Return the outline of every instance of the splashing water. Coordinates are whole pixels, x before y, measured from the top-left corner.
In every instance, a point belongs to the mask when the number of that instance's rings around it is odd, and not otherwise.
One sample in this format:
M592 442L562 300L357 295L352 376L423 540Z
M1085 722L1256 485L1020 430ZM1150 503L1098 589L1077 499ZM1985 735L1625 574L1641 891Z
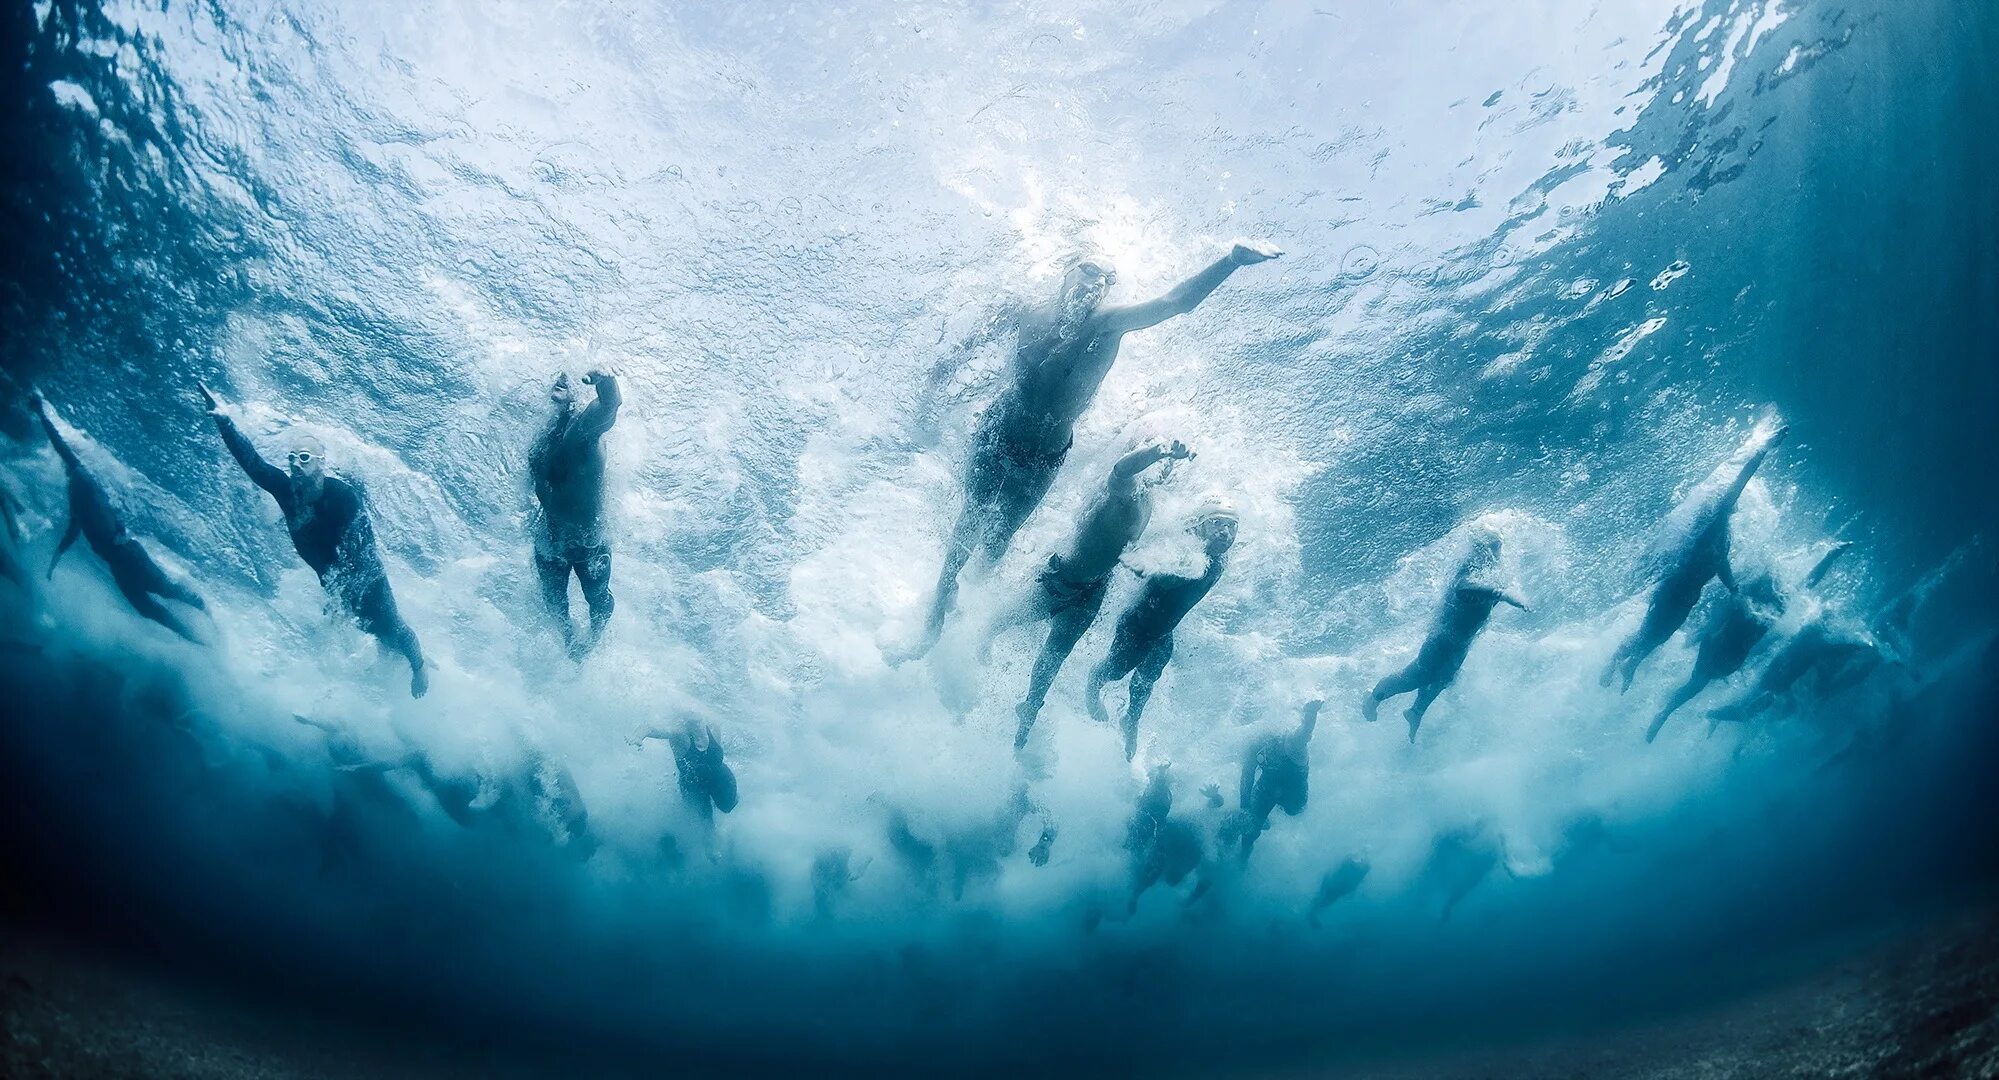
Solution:
M1994 20L1944 4L1648 0L1555 14L1506 5L1092 5L727 12L706 7L47 3L17 16L27 56L8 303L10 372L43 391L142 541L209 599L209 647L187 647L128 614L88 554L4 598L11 718L7 783L49 821L29 848L140 898L199 954L258 958L291 979L461 1016L504 1017L730 1061L1263 1061L1464 1033L1699 998L1871 911L1990 871L1989 843L1928 833L1969 806L1991 637L1993 487L1955 478L1992 454L1988 312L1999 295L1989 148L1961 143L1995 101L1984 59ZM1731 560L1795 584L1836 534L1859 544L1813 601L1863 618L1963 550L1914 624L1914 655L1890 677L1800 695L1789 718L1707 734L1693 706L1651 746L1641 732L1694 659L1676 636L1622 696L1596 676L1642 615L1643 558L1679 503L1772 410L1794 429L1734 512ZM1199 311L1127 339L1049 496L997 566L973 570L947 637L925 663L884 663L921 625L977 415L1012 348L1002 310L1051 297L1063 258L1089 248L1117 265L1116 301L1158 295L1241 237L1272 240L1288 255L1238 272ZM1085 674L1110 646L1109 617L1081 640L1020 760L1009 741L1040 633L1007 634L980 664L983 627L1024 588L1132 440L1165 437L1197 450L1162 485L1133 566L1184 572L1201 558L1185 526L1205 498L1226 493L1242 517L1229 571L1183 626L1132 764L1081 707ZM197 379L221 389L258 445L305 432L366 489L399 601L436 667L428 697L407 699L393 659L340 619L199 411ZM555 373L616 369L628 404L608 439L618 612L601 647L573 664L543 621L529 561L526 459ZM1127 915L1126 827L1151 767L1170 761L1178 811L1205 823L1201 786L1232 788L1245 746L1324 697L1305 812L1277 818L1244 868L1214 859L1199 903L1155 888ZM1363 692L1409 660L1471 534L1502 538L1498 568L1532 610L1500 610L1414 741L1358 718ZM742 788L741 807L708 826L681 804L668 747L636 737L691 710L713 719ZM41 569L64 521L58 468L16 411L0 479L25 502L21 563ZM1322 912L1320 884L1350 860L1367 875ZM1771 633L1794 636L1818 608L1797 604ZM1121 574L1104 609L1122 611L1137 587ZM1703 701L1746 689L1760 662Z

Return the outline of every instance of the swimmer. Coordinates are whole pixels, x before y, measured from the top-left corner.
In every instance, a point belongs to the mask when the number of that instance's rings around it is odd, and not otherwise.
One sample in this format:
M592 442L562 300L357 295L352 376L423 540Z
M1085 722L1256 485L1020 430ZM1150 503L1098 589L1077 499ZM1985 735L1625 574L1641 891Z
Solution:
M1665 539L1650 561L1657 573L1641 625L1611 658L1600 679L1604 686L1621 677L1621 690L1628 690L1639 666L1686 622L1708 581L1717 578L1732 592L1738 587L1729 562L1730 519L1743 491L1769 453L1786 437L1789 428L1773 420L1762 421L1740 448L1668 516Z
M406 660L411 670L410 694L420 699L428 690L428 672L416 635L400 615L373 531L366 504L359 486L343 478L327 475L323 449L310 437L297 439L287 455L287 469L280 469L261 458L205 383L199 388L228 450L248 476L274 499L283 514L296 551L342 608L366 632Z
M1163 763L1152 768L1127 831L1125 847L1131 858L1132 882L1126 911L1136 912L1141 896L1157 883L1176 889L1189 875L1202 871L1206 861L1202 831L1193 821L1172 815L1171 764ZM1197 884L1185 902L1191 906L1209 889L1205 874L1198 874Z
M1455 681L1474 639L1484 628L1496 606L1503 603L1527 612L1527 604L1512 592L1485 579L1497 565L1501 550L1501 538L1491 530L1481 529L1474 534L1469 551L1459 565L1417 656L1401 672L1382 678L1362 702L1363 718L1374 722L1381 701L1414 690L1416 698L1405 714L1410 742L1414 742L1423 717L1438 695Z
M911 648L890 657L892 664L922 657L934 647L957 596L959 575L976 550L996 562L1048 491L1073 442L1073 430L1118 355L1123 336L1192 311L1238 268L1274 259L1282 252L1266 245L1238 243L1227 254L1158 299L1130 305L1102 304L1117 275L1107 261L1097 256L1078 256L1065 274L1055 301L1019 317L1019 343L1003 389L980 419L965 476L963 508L947 542L943 565L921 637Z
M1305 807L1308 795L1309 745L1323 701L1314 699L1304 704L1297 728L1289 733L1270 733L1252 743L1243 763L1237 805L1245 816L1240 835L1239 862L1246 864L1257 839L1268 827L1271 811L1281 808L1287 816L1298 816Z
M616 421L622 401L618 379L601 369L582 375L581 384L595 388L595 397L588 407L577 410L568 373L557 376L551 390L552 416L530 451L529 465L540 510L533 525L534 563L545 607L560 629L570 656L579 659L596 646L615 606L610 587L611 557L603 526L605 460L602 439ZM590 612L588 636L578 637L570 612L569 577L574 573Z
M1876 668L1882 657L1880 646L1864 629L1826 608L1780 646L1750 689L1737 700L1709 712L1710 734L1723 722L1748 722L1791 695L1806 677L1816 674L1829 694L1856 680L1845 677L1856 672L1861 678Z
M1730 677L1740 670L1789 605L1785 595L1769 573L1760 573L1741 583L1741 587L1723 600L1697 632L1697 652L1694 667L1686 682L1675 691L1647 729L1646 742L1652 742L1672 714L1700 693L1709 683ZM1837 543L1825 553L1807 576L1802 587L1808 590L1817 586L1838 559L1853 545L1850 541Z
M1327 908L1356 891L1370 871L1371 866L1366 859L1355 856L1348 858L1339 866L1324 875L1308 911L1308 924L1316 929L1321 925L1321 913Z
M714 813L729 814L738 804L737 777L725 762L723 748L715 727L688 716L677 728L650 728L631 740L636 746L648 739L661 739L668 742L675 758L679 788L684 802L703 823L712 824Z
M188 586L168 576L127 529L100 483L92 476L56 427L47 402L37 393L32 396L36 412L49 441L65 467L68 489L68 523L49 563L48 574L51 578L62 556L80 534L109 571L115 586L137 613L197 645L200 641L182 620L160 602L160 598L177 601L199 610L205 610L204 600ZM7 519L11 530L13 522L11 511Z
M1144 574L1140 595L1120 618L1109 654L1091 674L1085 700L1091 714L1101 724L1109 721L1101 696L1105 686L1130 674L1127 706L1121 722L1126 760L1135 757L1139 721L1155 685L1173 655L1173 631L1197 603L1208 594L1225 570L1228 553L1236 538L1239 518L1231 507L1220 501L1210 504L1197 518L1192 531L1203 540L1207 566L1197 578L1170 574Z
M1079 639L1095 621L1120 558L1145 529L1151 515L1151 498L1140 477L1155 462L1191 459L1194 455L1179 441L1150 443L1125 455L1113 466L1103 491L1083 514L1067 555L1051 555L1030 594L990 630L986 650L998 634L1014 627L1047 620L1051 626L1034 666L1027 695L1017 709L1016 751L1024 748L1054 679Z
M0 577L11 582L19 589L25 592L29 587L28 575L15 554L16 550L24 542L25 537L18 520L19 506L12 492L0 485Z

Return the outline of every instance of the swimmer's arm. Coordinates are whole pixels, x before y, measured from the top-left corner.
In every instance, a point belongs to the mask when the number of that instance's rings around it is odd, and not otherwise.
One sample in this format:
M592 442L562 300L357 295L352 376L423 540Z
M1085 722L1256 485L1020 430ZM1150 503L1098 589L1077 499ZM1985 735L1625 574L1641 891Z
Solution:
M587 439L599 438L610 430L617 418L622 402L622 396L616 376L601 370L594 370L584 376L584 381L594 386L596 391L595 401L579 416L576 431L578 435Z
M1273 248L1238 243L1230 252L1159 298L1137 304L1110 308L1101 318L1105 333L1120 334L1151 327L1176 316L1191 312L1239 267L1274 258L1282 253Z
M225 445L244 472L261 488L282 501L289 496L285 472L263 459L230 418L218 412L214 418Z
M81 462L55 426L47 411L46 400L37 397L37 416L53 449L69 469L81 469Z
M1724 549L1722 560L1719 565L1718 577L1721 583L1732 593L1739 591L1737 582L1729 557Z
M1512 606L1524 612L1531 610L1525 601L1517 594L1509 589L1494 589L1494 594L1498 602Z
M68 514L68 522L63 535L55 549L50 561L47 573L47 577L51 579L60 560L66 551L80 535L80 522L73 511Z
M1804 588L1815 588L1829 572L1842 555L1853 546L1853 541L1839 541L1822 557L1809 573L1804 582Z
M1245 810L1250 804L1252 796L1255 776L1262 757L1262 744L1260 740L1245 756L1241 770L1238 799L1238 807Z
M0 519L4 519L4 526L8 539L17 543L24 537L17 516L18 504L12 492L0 486Z

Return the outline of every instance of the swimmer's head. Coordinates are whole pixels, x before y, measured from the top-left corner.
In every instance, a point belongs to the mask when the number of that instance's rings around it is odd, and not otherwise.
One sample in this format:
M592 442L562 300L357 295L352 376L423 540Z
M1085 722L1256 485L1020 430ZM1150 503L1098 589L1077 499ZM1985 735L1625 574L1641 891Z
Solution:
M1203 540L1210 555L1215 555L1227 550L1235 540L1239 524L1239 517L1232 504L1225 499L1217 498L1206 503L1196 516L1192 531Z
M308 494L314 494L323 481L325 468L324 447L316 438L302 435L296 439L287 454L287 471L295 487Z
M1469 554L1474 562L1483 566L1490 566L1498 561L1502 549L1502 540L1498 532L1487 526L1478 526L1472 530L1469 539Z
M1094 313L1116 280L1116 271L1106 259L1094 254L1080 253L1071 259L1065 270L1061 285L1058 305L1064 320L1079 319Z
M550 393L551 401L559 408L566 408L573 402L574 392L573 385L567 372L561 372L556 376L551 386Z

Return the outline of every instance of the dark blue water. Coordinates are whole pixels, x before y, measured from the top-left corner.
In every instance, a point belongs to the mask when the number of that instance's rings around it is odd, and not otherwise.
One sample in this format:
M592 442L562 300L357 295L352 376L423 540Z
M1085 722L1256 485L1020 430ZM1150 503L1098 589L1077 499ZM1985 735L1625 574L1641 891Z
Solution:
M1013 1062L1193 1070L1416 1052L1692 1009L1783 978L1866 928L1982 894L1995 868L1991 814L1995 351L1999 12L1986 3L1642 2L1572 10L1360 4L786 11L705 8L36 4L7 15L2 482L24 502L21 562L43 569L64 523L59 471L24 402L41 388L142 541L210 600L203 648L133 618L82 550L25 590L0 582L13 903L252 988L627 1062L961 1066ZM932 661L890 669L882 654L915 634L956 500L955 477L1005 343L954 353L1007 297L1042 299L1077 245L1116 259L1121 300L1159 292L1242 236L1278 243L1283 259L1240 271L1198 312L1129 339L1046 503L999 566L969 578L960 618ZM1812 680L1760 722L1707 732L1704 711L1744 691L1774 647L1646 743L1642 729L1694 658L1675 637L1621 696L1595 676L1642 614L1638 571L1668 512L1768 414L1792 429L1733 516L1733 561L1795 583L1835 537L1856 547L1774 631L1779 644L1821 610L1869 618L1940 570L1891 665L1852 686ZM1083 673L1110 645L1106 626L1083 638L1021 763L1008 740L1035 642L1019 634L977 664L977 626L1035 571L1130 438L1182 437L1200 454L1163 485L1139 564L1184 568L1194 549L1178 524L1219 493L1243 516L1235 562L1183 629L1133 766L1082 712ZM617 368L629 402L610 443L619 610L605 645L577 666L541 627L528 559L526 457L555 371ZM408 700L398 662L340 621L202 415L194 382L212 383L267 449L304 430L367 489L398 597L436 665L430 696ZM1331 701L1312 746L1312 799L1194 905L1156 889L1127 917L1124 830L1149 766L1171 760L1185 813L1210 780L1232 789L1242 747L1318 695ZM1530 613L1501 612L1411 745L1393 705L1363 724L1360 695L1411 655L1459 549L1475 526L1496 530ZM630 737L691 707L715 718L744 794L709 840L680 806L668 749ZM1372 867L1355 892L1308 919L1323 875L1353 857ZM1013 833L993 824L1020 783L1041 808ZM415 753L470 801L449 805L406 766ZM1043 818L1059 830L1046 867L1025 857ZM898 814L935 866L890 840ZM944 393L923 391L940 358L956 359Z

